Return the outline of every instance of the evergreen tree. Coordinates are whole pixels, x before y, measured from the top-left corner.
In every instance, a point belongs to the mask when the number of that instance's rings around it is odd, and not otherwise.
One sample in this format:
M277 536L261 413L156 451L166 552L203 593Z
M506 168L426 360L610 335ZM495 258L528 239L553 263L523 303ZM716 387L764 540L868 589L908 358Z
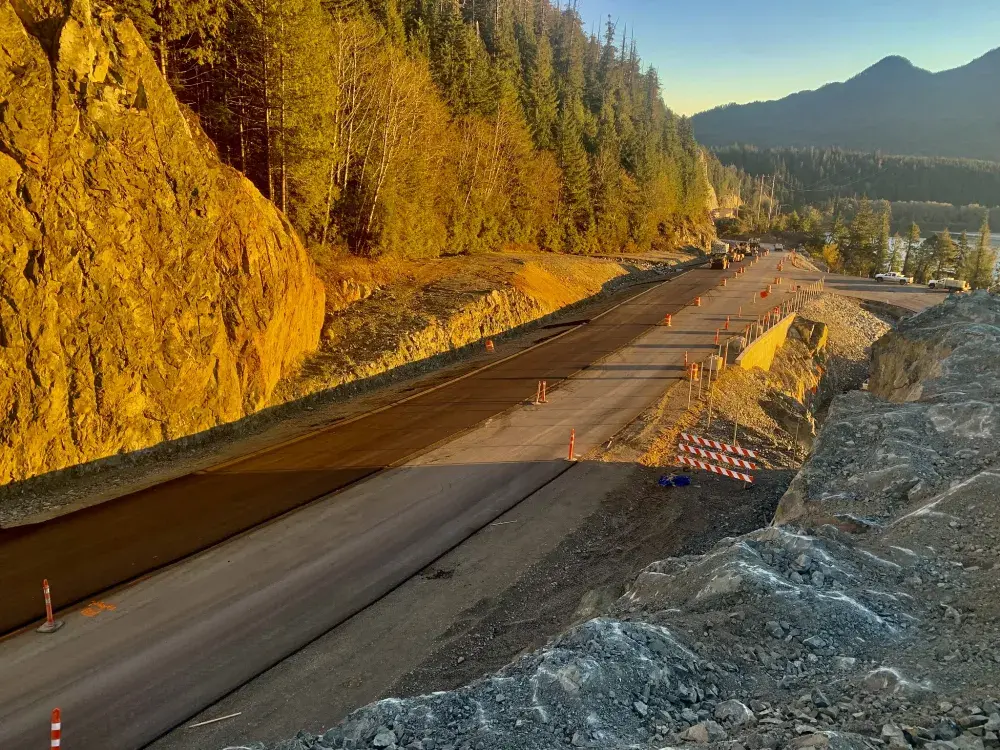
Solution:
M948 229L946 228L936 235L936 241L934 247L934 255L933 257L935 278L942 278L955 274L955 263L957 255L957 249Z
M966 274L971 257L971 247L967 231L963 229L957 247L955 263L956 273L962 278L969 278Z
M893 237L891 243L891 249L888 266L891 271L901 272L903 265L903 257L902 253L903 245L903 239L898 232Z
M876 218L878 225L875 244L874 273L880 273L884 271L889 267L890 241L891 208L887 202L884 202L881 210Z
M217 62L221 36L228 19L228 0L117 0L113 3L118 10L130 16L138 29L157 56L161 71L168 80L177 82L189 64L202 65ZM175 70L175 64L182 69Z
M916 248L913 263L913 275L918 283L925 283L931 279L935 265L938 252L938 247L939 235L932 235Z
M528 68L526 106L528 117L535 143L539 149L550 150L554 148L556 127L559 115L558 97L553 78L554 72L551 46L547 34L542 34L534 45Z
M979 234L979 240L976 248L970 256L970 261L965 278L974 289L985 289L991 287L994 282L997 263L997 250L992 247L990 239L990 227L988 214L984 217Z
M874 267L875 249L876 218L869 200L865 197L861 201L851 224L847 244L841 251L845 272L855 275L869 275Z
M907 232L905 252L903 263L903 273L907 275L913 275L916 259L916 251L919 246L921 241L920 228L915 222L911 222Z
M558 160L564 176L563 200L566 234L566 238L571 247L578 247L583 243L583 239L589 231L593 220L592 205L590 198L590 170L588 157L583 145L580 127L570 109L564 107L561 114L558 130Z

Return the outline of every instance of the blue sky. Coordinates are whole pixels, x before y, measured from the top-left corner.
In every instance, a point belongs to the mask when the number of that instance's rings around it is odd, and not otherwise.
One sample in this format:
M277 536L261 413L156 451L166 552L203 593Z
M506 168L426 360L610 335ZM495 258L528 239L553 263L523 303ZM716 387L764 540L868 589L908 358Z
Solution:
M589 31L592 24L602 24L608 16L633 28L641 57L659 70L667 104L675 111L690 115L720 104L777 98L832 81L844 80L886 56L901 55L927 70L937 71L960 66L1000 45L1000 0L721 0L579 0L578 6Z

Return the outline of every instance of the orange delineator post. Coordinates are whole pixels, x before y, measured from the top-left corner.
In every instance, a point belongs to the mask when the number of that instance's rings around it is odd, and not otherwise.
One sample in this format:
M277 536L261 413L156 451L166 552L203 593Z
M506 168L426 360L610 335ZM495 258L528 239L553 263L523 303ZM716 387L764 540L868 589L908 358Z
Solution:
M538 381L536 392L536 397L533 404L537 405L545 403L544 386L543 381Z
M668 327L672 327L672 316L673 315L669 314L665 316L665 325Z
M699 296L695 298L695 306L699 307L702 306L702 300L700 296Z
M61 748L61 710L58 708L54 708L51 713L50 730L50 748Z
M56 621L54 617L51 598L50 588L47 579L43 579L43 594L46 612L46 621L41 626L37 628L37 632L42 633L51 633L56 631L63 625L62 621Z
M568 460L574 460L575 454L575 429L572 429L571 432L569 444Z
M542 395L541 403L548 403L547 398L547 381L542 380L541 385L541 397Z
M731 316L727 315L725 323L724 330L730 330L730 317Z
M724 278L722 280L722 285L723 287L727 286L727 280L728 279Z
M720 330L718 329L716 330L715 339L715 344L718 345L720 341Z
M684 351L684 363L686 369L689 365L689 355L688 351Z

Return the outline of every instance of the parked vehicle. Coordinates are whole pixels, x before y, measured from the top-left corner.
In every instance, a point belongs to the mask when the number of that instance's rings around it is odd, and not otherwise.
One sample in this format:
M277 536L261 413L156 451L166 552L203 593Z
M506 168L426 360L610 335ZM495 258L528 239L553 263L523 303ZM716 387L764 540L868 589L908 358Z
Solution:
M897 271L889 271L891 272L881 273L875 276L876 281L880 283L897 283L903 285L912 284L914 280L913 277L908 277Z
M929 289L941 289L950 292L965 292L970 290L971 288L968 282L951 278L944 278L946 279L932 280L928 282Z
M710 268L714 270L726 270L729 265L729 259L728 255L712 255Z

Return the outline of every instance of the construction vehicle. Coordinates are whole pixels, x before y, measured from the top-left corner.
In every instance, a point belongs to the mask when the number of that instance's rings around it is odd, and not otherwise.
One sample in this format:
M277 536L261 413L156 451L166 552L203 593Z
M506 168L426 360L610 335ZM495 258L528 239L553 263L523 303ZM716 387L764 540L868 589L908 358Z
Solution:
M951 278L943 278L945 279L930 280L927 285L931 289L941 289L953 293L968 292L971 288L968 282Z

